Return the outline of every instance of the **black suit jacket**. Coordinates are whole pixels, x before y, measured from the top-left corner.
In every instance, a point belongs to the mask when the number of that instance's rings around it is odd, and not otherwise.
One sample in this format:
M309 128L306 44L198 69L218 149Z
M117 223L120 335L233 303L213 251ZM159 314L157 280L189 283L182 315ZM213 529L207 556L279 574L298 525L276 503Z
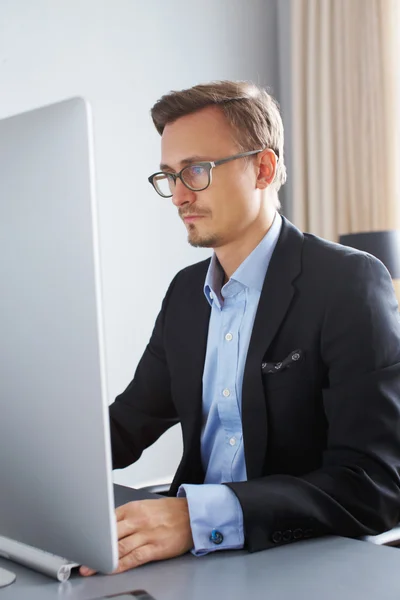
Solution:
M237 496L243 509L246 547L253 551L298 539L330 533L346 536L374 534L393 527L399 521L400 497L400 320L392 283L385 267L373 257L301 232L283 218L283 226L263 285L246 361L242 393L242 414L244 445L248 481L227 484ZM200 453L202 383L210 310L203 293L203 286L209 263L208 259L178 272L168 289L150 341L138 366L134 379L110 408L113 463L115 468L122 468L137 460L143 451L173 424L181 422L183 435L183 456L171 489L173 495L181 483L202 483L204 479Z

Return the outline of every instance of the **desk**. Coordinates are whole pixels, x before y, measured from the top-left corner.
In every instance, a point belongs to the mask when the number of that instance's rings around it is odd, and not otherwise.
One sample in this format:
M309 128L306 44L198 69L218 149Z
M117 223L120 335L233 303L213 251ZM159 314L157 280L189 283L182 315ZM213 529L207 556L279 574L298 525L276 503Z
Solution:
M0 600L90 600L94 598L136 589L145 589L158 600L206 600L213 598L224 600L344 600L400 600L400 549L374 545L367 542L337 537L327 537L303 541L253 554L242 551L220 552L199 558L188 555L167 561L149 564L132 571L115 576L97 575L91 578L81 578L77 573L67 582L62 584L13 563L11 569L17 573L17 582L7 588L0 590ZM117 487L117 503L130 501L130 489ZM12 564L0 558L0 567L9 568Z

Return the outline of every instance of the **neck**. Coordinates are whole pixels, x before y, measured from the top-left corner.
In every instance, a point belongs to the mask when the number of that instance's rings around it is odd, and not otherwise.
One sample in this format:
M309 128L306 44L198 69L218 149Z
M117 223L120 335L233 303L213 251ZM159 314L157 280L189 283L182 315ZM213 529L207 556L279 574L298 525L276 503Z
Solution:
M268 211L243 232L241 236L223 246L215 249L215 253L222 268L225 274L224 284L229 280L232 275L237 269L258 245L271 227L276 213L275 208Z

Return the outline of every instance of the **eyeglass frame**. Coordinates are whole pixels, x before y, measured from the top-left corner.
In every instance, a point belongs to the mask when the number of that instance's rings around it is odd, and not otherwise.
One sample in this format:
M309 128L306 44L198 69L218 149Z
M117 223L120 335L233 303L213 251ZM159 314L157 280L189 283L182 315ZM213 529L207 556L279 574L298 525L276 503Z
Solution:
M174 194L167 195L161 194L157 189L153 181L156 176L162 174L173 178L175 187L178 178L186 188L192 191L198 192L203 191L211 185L212 181L212 172L213 168L237 159L257 154L263 151L264 149L249 151L214 161L203 161L195 162L184 167L178 172L173 173L162 171L157 172L148 177L149 182L160 196L164 198L171 198ZM200 189L195 189L189 186L182 178L182 172L186 169L194 166L201 166L207 168L208 180L208 184L204 187ZM279 153L275 150L273 150L277 157L279 157Z

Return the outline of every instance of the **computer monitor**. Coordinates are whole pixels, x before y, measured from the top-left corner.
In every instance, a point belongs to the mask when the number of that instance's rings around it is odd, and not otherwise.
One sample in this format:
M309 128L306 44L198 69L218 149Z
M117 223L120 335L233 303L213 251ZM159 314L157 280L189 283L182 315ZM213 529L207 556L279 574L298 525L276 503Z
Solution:
M117 538L112 483L112 469L105 369L96 203L95 198L90 110L85 100L74 98L0 121L0 513L0 535L34 546L103 572L112 572L118 564Z

